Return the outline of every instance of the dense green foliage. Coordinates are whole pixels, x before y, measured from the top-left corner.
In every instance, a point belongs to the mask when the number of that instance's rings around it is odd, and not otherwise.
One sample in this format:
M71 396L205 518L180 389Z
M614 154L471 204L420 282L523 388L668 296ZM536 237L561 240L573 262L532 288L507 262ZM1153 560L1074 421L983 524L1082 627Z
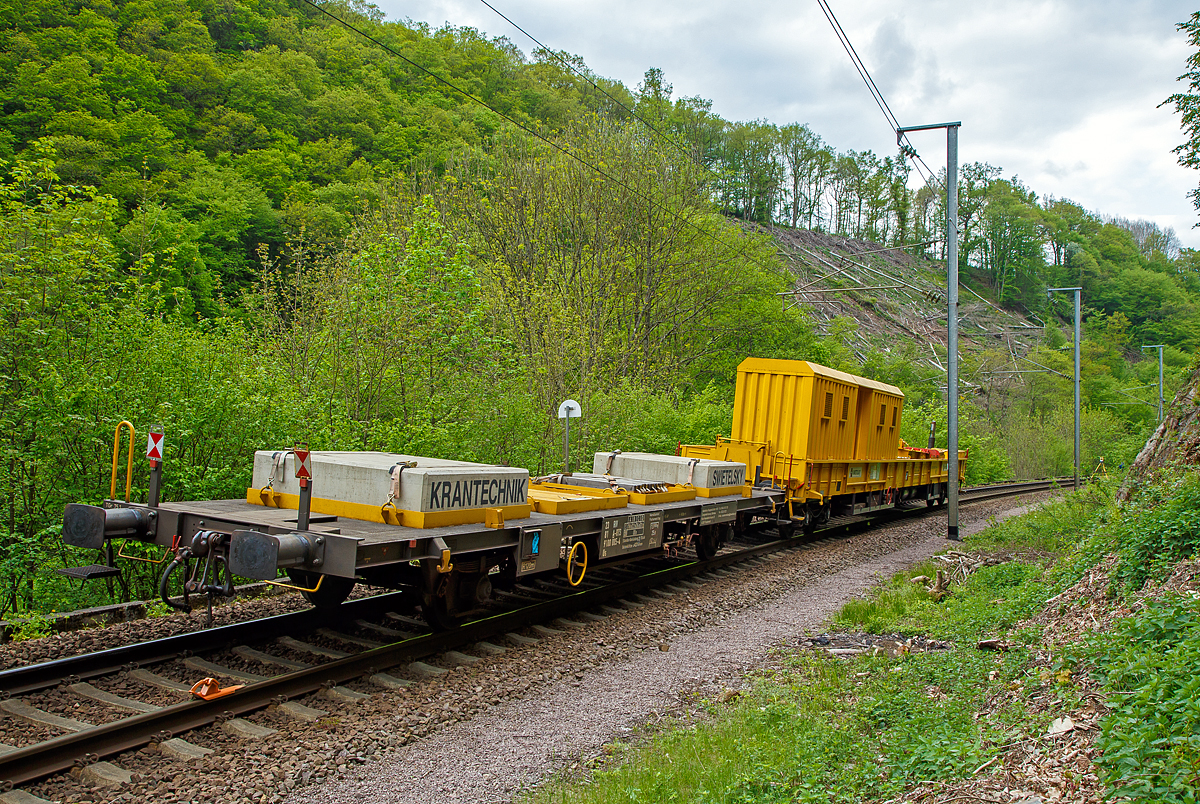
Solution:
M1186 142L1176 147L1179 163L1185 167L1200 168L1200 12L1194 12L1187 21L1179 23L1177 27L1188 35L1189 43L1194 49L1187 61L1187 70L1179 79L1188 81L1188 91L1173 94L1163 103L1172 103L1181 117L1181 125L1188 138ZM1198 210L1200 210L1200 188L1190 193Z
M1130 801L1169 804L1189 804L1200 798L1200 678L1195 671L1200 658L1200 605L1193 595L1172 596L1152 601L1137 614L1120 622L1113 632L1096 636L1086 652L1097 680L1111 696L1108 701L1112 711L1101 721L1102 732L1096 744L1102 755L1103 779L1116 796Z
M741 221L805 226L929 252L940 216L936 193L910 191L902 159L833 150L805 126L725 122L701 98L676 98L658 69L633 90L592 75L577 58L537 50L532 56L472 29L385 22L377 8L357 1L328 8L547 139L541 140L306 6L263 0L221 5L202 0L37 0L0 5L0 303L6 335L0 342L0 611L59 608L110 599L105 589L71 587L53 568L91 560L62 548L56 530L62 504L105 496L112 428L122 418L168 430L167 499L240 496L249 481L251 450L305 439L315 447L376 448L521 465L538 472L558 467L561 434L552 412L566 396L581 400L587 415L573 434L575 456L613 447L661 451L727 434L735 366L746 355L805 358L898 384L911 396L903 436L918 445L939 415L939 378L918 368L916 345L891 344L863 355L847 335L819 338L796 309L780 313L777 294L790 285L770 240ZM1126 220L1107 223L1069 203L1045 199L977 164L963 169L964 265L979 289L999 301L1045 311L1029 280L1086 283L1084 464L1127 462L1153 412L1129 402L1125 389L1153 382L1151 360L1130 361L1143 337L1167 342L1168 394L1195 344L1195 254L1177 256L1169 233ZM1068 382L1049 373L1004 396L964 399L963 439L972 483L1069 471ZM1035 359L1062 375L1071 371L1065 339L1053 325ZM110 595L148 595L155 568L136 564ZM134 495L146 484L139 464Z
M381 195L376 211L356 217L343 247L332 253L293 243L286 264L264 254L265 275L250 294L198 321L153 271L162 254L151 253L122 270L114 220L119 204L107 195L62 185L48 161L17 161L0 189L0 311L10 336L0 341L2 414L0 610L67 608L109 598L104 587L73 588L54 568L93 558L71 555L56 536L63 503L106 497L112 428L120 418L163 425L168 435L165 499L238 497L246 493L253 449L306 439L314 448L374 449L511 463L542 472L556 465L555 406L568 393L582 402L589 415L575 437L576 456L612 446L670 451L679 440L710 442L728 427L730 370L722 369L723 389L708 387L715 368L733 366L750 343L756 352L786 357L823 357L802 318L777 315L773 296L786 279L764 256L762 243L706 212L692 185L660 195L649 209L578 182L591 201L547 204L572 181L570 175L525 197L507 192L481 209L481 189L451 175L418 198L402 188ZM524 263L520 253L491 252L510 213L547 233L576 231L574 253L534 237L524 245L583 259ZM533 177L570 169L548 148L504 163ZM150 596L154 565L129 565L115 594ZM592 133L598 146L655 152L615 131ZM586 247L583 233L599 219L609 221ZM144 495L144 465L138 460L133 495ZM638 243L652 248L653 260L631 260ZM630 175L651 170L628 155Z
M1117 524L1114 537L1120 548L1120 563L1116 571L1116 579L1125 589L1138 590L1151 578L1162 578L1179 560L1195 555L1200 547L1200 475L1185 474L1148 488L1138 499L1138 504Z
M230 5L198 0L39 0L0 8L0 158L50 154L64 183L93 186L118 201L113 218L119 262L127 266L158 252L153 271L177 301L207 317L218 315L219 297L232 298L255 280L262 247L277 258L302 231L305 242L328 248L340 243L355 215L381 203L379 180L416 171L443 172L456 157L489 150L495 136L510 127L496 114L306 6L265 0ZM592 113L615 122L637 116L674 139L669 152L689 151L700 168L704 192L720 211L752 221L807 227L938 254L928 243L940 238L944 210L940 193L908 188L908 168L902 157L835 151L804 125L726 122L701 98L675 98L661 71L651 69L635 91L591 74L577 58L537 50L531 60L504 39L492 40L472 29L385 22L374 6L358 2L330 5L331 10L504 114L547 132L574 125ZM1089 316L1123 314L1134 339L1193 351L1200 343L1196 256L1180 252L1172 234L1144 221L1105 220L1066 200L1044 198L989 165L964 165L960 195L961 261L965 273L1001 301L1043 312L1045 284L1084 284ZM587 159L598 155L586 146L578 150Z
M129 264L148 252L172 250L171 258L155 265L166 283L188 289L202 313L213 315L216 294L248 287L257 273L255 250L264 243L276 254L290 235L304 230L307 238L326 244L337 243L355 213L378 202L376 179L420 167L439 169L451 154L480 145L497 130L501 119L309 8L272 0L232 4L180 0L5 2L0 20L0 159L33 151L55 154L56 170L65 183L91 185L118 200L116 243ZM357 2L330 7L421 64L470 90L507 116L558 127L595 105L595 90L560 67L529 62L505 41L489 41L471 29L429 29L384 23L376 8Z

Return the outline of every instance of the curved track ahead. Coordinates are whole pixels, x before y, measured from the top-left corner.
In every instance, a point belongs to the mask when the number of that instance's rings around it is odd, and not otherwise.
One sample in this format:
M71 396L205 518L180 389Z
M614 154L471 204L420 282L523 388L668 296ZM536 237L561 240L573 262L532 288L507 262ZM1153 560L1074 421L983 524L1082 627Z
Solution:
M706 561L691 561L582 591L574 591L470 622L452 631L420 635L246 685L237 693L210 701L196 699L47 740L0 756L0 784L5 787L30 782L90 760L137 748L171 736L341 684L472 643L682 582L694 576L776 552L801 547L812 539L792 538L737 545ZM394 606L402 595L398 593L353 600L330 612L304 611L200 631L0 672L0 694L3 698L52 687L69 680L89 678L235 644L264 640L284 634L310 631L327 624L377 615ZM912 508L839 519L818 530L813 538L857 531L911 516L941 513L942 508ZM962 504L1047 490L1064 485L1061 479L965 488L959 496Z

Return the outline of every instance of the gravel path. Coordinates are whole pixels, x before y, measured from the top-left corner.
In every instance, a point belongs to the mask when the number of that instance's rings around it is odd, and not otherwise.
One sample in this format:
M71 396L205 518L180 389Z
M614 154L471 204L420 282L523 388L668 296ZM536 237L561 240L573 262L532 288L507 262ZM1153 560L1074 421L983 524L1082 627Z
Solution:
M389 752L383 759L358 767L348 778L307 789L288 801L296 804L351 802L358 804L414 802L506 802L579 758L598 755L605 744L629 734L635 728L665 711L678 710L686 693L713 693L729 681L736 686L747 671L762 664L773 648L823 624L840 606L891 574L947 548L944 519L928 519L916 525L906 524L887 529L905 531L912 537L904 546L849 565L831 574L793 576L795 583L781 594L733 612L702 628L663 635L664 642L646 645L627 660L609 663L552 683L532 696L490 708L487 712ZM1010 502L964 510L964 536L984 529L989 515L1001 519L1027 510ZM798 553L774 563L772 576L798 562L811 563L815 553L849 549L849 544L836 544Z

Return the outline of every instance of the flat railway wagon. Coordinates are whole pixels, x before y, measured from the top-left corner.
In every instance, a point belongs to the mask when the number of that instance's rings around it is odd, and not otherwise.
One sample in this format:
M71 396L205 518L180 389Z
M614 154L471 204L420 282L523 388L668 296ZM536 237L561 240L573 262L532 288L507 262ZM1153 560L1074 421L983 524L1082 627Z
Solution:
M64 541L71 546L102 549L107 562L64 571L82 580L116 573L113 541L130 540L158 545L172 558L161 575L160 592L170 606L187 609L192 594L209 600L233 594L234 575L295 587L315 606L338 606L358 583L417 591L425 618L436 627L452 626L522 580L561 574L572 587L581 584L589 567L622 562L693 546L701 560L711 557L733 535L756 526L811 529L834 514L863 512L923 499L930 504L945 497L946 453L906 447L897 437L904 395L896 388L806 362L750 359L739 366L732 435L712 445L688 445L677 456L615 451L596 453L592 471L533 478L523 469L381 452L308 451L305 447L255 453L252 484L243 499L160 502L163 434L153 430L148 441L149 491L146 503L130 502L134 432L128 421L116 428L110 496L101 506L73 503L64 509ZM129 431L125 500L117 499L118 452L123 426ZM182 577L183 603L169 596L174 576Z

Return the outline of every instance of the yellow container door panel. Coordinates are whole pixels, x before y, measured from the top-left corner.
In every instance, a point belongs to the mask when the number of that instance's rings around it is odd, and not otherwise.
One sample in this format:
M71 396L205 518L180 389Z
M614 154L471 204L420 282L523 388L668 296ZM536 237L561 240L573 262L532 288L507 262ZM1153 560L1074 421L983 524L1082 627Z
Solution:
M894 457L897 453L899 442L899 429L903 397L896 394L873 388L860 388L859 393L859 400L854 458L861 460L879 460Z
M813 383L811 378L795 377L793 383L795 390L796 406L789 420L789 435L790 451L801 458L808 459L812 454L810 440L812 418L811 413L813 406Z

